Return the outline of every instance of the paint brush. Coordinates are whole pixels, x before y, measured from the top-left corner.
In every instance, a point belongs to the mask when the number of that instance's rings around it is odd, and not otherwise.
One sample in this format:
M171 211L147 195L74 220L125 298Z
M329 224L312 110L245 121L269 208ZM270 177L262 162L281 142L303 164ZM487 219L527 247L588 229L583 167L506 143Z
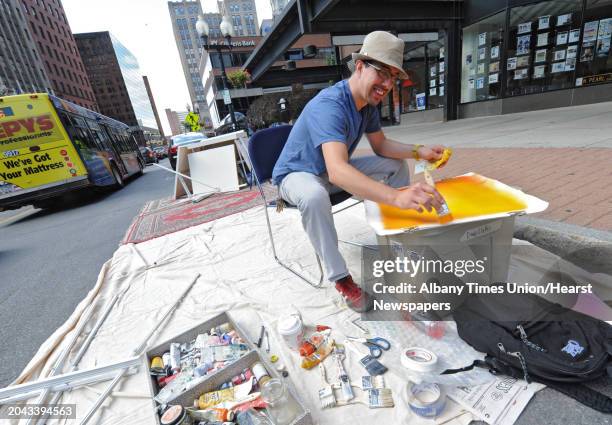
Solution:
M336 399L333 390L332 385L328 383L326 376L325 368L322 362L319 365L319 369L322 382L323 386L319 391L319 396L322 409L333 407L336 405Z
M344 347L340 345L336 345L335 350L334 348L333 356L336 362L338 371L338 378L340 381L341 388L343 395L345 401L350 401L355 397L353 392L351 386L348 375L343 366L342 362L345 356L345 351Z

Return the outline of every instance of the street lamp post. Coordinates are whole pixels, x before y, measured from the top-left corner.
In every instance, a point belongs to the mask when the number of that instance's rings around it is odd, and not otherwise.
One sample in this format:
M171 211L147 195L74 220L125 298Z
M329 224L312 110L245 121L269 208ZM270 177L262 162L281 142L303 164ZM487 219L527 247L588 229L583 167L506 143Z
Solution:
M223 87L225 94L229 96L229 91L226 72L222 54L222 50L226 49L231 53L231 40L233 33L233 27L227 16L224 16L220 25L220 29L228 45L219 44L209 45L209 27L201 14L196 23L196 30L203 41L204 49L209 52L211 47L218 52L221 65ZM229 103L227 103L234 132L238 126L235 117L233 103L230 96ZM224 103L226 98L224 95Z

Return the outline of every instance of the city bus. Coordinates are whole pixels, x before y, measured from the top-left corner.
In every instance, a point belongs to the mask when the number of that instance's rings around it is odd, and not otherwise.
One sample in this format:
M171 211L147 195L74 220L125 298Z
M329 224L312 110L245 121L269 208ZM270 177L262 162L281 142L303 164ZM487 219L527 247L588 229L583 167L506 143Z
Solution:
M118 121L49 94L38 93L0 97L0 210L12 209L31 204L41 208L53 205L59 196L73 190L88 187L122 187L126 178L142 174L145 164L136 142L127 125Z

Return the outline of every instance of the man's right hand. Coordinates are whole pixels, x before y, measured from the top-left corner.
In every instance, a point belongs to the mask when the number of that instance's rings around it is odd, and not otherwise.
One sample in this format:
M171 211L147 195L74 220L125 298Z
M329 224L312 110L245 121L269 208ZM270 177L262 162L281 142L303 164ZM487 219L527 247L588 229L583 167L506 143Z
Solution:
M428 184L419 182L413 185L398 190L393 203L393 206L403 209L413 209L420 213L423 212L423 208L431 212L432 208L438 210L444 201L442 197L436 189Z

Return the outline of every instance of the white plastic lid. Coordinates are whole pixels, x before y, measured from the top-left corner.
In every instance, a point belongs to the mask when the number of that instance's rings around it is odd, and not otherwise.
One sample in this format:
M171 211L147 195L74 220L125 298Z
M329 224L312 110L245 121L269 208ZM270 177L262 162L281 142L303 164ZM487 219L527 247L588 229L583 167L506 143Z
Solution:
M290 335L295 334L301 331L302 327L302 323L300 317L296 315L291 315L287 316L283 316L279 318L278 325L278 330L280 334L286 335Z

